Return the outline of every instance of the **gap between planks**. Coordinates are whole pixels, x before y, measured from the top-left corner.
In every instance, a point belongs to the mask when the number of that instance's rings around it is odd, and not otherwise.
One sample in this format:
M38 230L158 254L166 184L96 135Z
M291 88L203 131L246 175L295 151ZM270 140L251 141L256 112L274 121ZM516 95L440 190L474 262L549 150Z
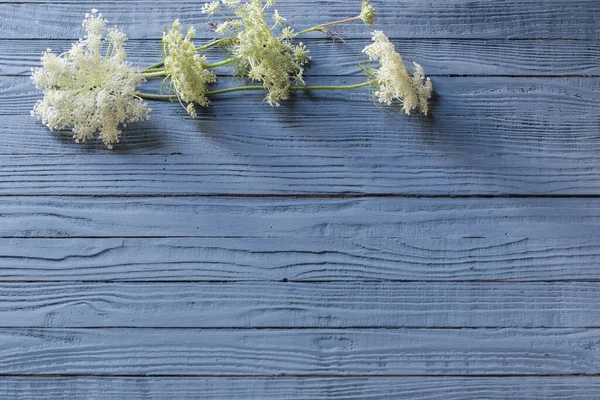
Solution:
M600 198L600 194L521 194L517 193L511 194L471 194L467 195L457 194L427 194L405 193L293 193L278 194L266 193L148 193L122 194L115 193L101 194L82 194L46 193L40 194L32 193L16 194L12 193L10 194L1 194L0 198L5 197L63 197L86 198L183 198L196 197L269 198L332 199L388 198L457 199L512 199L575 199L579 198L584 199L593 199Z
M533 378L543 378L545 377L552 378L600 377L600 373L544 374L425 374L387 374L371 375L349 374L330 374L326 375L308 374L289 374L285 373L277 374L225 374L221 375L201 374L103 374L77 373L53 374L6 374L0 373L0 378L22 378L41 379L62 378L85 377L128 378L150 377L155 378L206 378L229 379L260 378L272 378L283 379L288 378L292 379L297 378L321 378L326 379L369 378L480 378L490 378L499 379L522 378L526 377Z

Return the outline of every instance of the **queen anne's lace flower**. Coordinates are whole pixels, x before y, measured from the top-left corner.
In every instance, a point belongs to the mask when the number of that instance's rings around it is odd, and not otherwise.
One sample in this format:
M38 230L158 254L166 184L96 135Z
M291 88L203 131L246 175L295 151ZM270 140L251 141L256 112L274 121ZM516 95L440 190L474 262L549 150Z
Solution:
M274 10L274 12L272 18L276 25L283 25L287 20L279 14L278 10Z
M238 70L250 79L256 81L261 81L268 93L266 99L270 105L279 106L279 102L289 97L289 90L292 83L303 84L304 65L309 61L308 51L302 43L293 44L289 41L295 34L291 28L284 28L281 37L276 37L265 20L265 8L260 0L250 0L245 3L235 7L235 13L240 18L242 25L236 25L236 29L229 31L236 39L233 49L234 55L237 59ZM274 16L277 25L286 21L276 12ZM267 6L273 5L273 1L268 2ZM230 2L222 1L226 6Z
M371 60L380 60L381 67L374 72L376 82L377 90L375 94L379 102L391 105L394 100L399 100L403 105L403 110L408 114L418 106L421 112L426 115L428 111L428 100L431 96L432 90L432 84L429 78L425 78L423 68L418 64L414 63L415 71L412 76L408 72L405 67L401 55L395 51L395 47L381 31L375 31L373 34L373 43L365 47L363 52L368 55Z
M35 104L32 114L51 130L72 128L76 142L82 142L92 138L96 132L109 149L119 141L120 134L119 125L146 119L150 110L144 102L136 96L136 89L144 80L142 73L125 61L125 33L113 28L106 28L107 21L94 9L91 14L87 14L83 22L87 35L72 46L70 51L62 55L53 54L50 49L43 53L42 60L43 67L32 69L32 80L37 88L43 89L44 97ZM103 44L107 44L104 55L102 53Z
M201 13L205 14L212 15L218 11L220 5L219 1L211 1L213 2L205 3L201 9Z
M202 106L209 106L209 101L206 94L207 90L207 85L216 81L216 75L211 71L203 67L207 64L205 56L200 56L197 51L192 40L195 34L193 27L189 27L185 37L182 36L179 20L173 22L171 30L163 34L163 41L165 52L164 62L166 74L170 77L172 89L177 95L181 102L188 103L185 107L191 117L196 117L196 112L192 103L196 103Z
M415 71L413 72L412 79L413 86L417 92L417 96L419 100L419 107L421 112L425 115L427 115L429 108L428 101L431 96L432 90L432 83L430 79L425 77L424 71L421 65L420 65L413 61L413 64Z

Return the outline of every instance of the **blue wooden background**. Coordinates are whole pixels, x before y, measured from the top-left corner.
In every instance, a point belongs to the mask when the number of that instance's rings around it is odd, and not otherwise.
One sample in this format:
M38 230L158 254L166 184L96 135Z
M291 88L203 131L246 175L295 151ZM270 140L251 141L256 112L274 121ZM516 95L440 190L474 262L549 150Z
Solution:
M230 94L217 99L193 121L178 104L153 103L152 120L128 127L118 148L111 152L98 143L75 145L67 132L50 133L28 114L39 95L27 77L46 47L62 50L81 34L81 16L95 6L129 34L131 59L140 66L160 59L159 34L175 18L197 27L200 39L210 38L200 2L184 0L75 1L5 1L0 3L0 399L320 399L600 399L600 2L595 0L373 0L379 12L378 28L387 32L407 60L422 63L436 89L431 117L409 116L376 109L368 92L299 94L278 109L268 107L257 93ZM363 79L355 61L369 38L368 29L358 23L339 27L347 40L333 44L316 34L305 41L315 58L306 78L309 84L358 82ZM299 28L352 15L360 9L359 1L278 0L278 9Z

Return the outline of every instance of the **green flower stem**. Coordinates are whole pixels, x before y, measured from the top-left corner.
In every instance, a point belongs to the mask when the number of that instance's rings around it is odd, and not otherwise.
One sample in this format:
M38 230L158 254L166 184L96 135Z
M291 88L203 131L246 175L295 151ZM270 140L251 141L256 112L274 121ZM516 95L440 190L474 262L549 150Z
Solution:
M218 39L196 48L197 51L202 51L218 45L224 43L236 40L235 38L224 38L222 39ZM151 70L152 70L163 67L164 65L164 61L151 65L144 70L145 72Z
M223 43L225 43L237 40L236 38L221 38L223 39L218 39L208 43L208 44L201 46L196 48L197 51L200 51L205 50Z
M215 63L211 64L205 64L204 67L206 69L210 69L226 65L230 64L236 61L238 59L234 57L231 58L227 59L226 59L220 62Z
M163 69L151 69L153 70L146 69L144 73L143 74L145 78L155 77L166 76L166 71ZM210 69L230 64L236 61L236 58L230 58L217 63L209 64L205 64L204 67L206 69Z
M150 100L163 101L172 101L177 99L177 95L163 95L147 93L137 93L137 96L142 99Z
M352 85L328 85L306 86L291 86L289 90L296 91L326 90L349 90L372 85L376 81L368 81ZM242 86L230 88L205 92L209 96L240 91L265 90L263 86L252 85L254 86ZM147 100L170 101L178 99L176 95L162 95L146 93L138 93L139 97Z
M145 69L144 70L144 71L155 70L164 66L164 62L165 61L154 64L150 66Z
M349 90L362 87L369 86L375 83L377 81L368 81L352 85L328 85L306 86L291 86L289 90L299 91L322 90Z
M361 19L361 16L357 16L349 18L335 21L334 21L318 25L298 32L295 34L298 35L305 34L310 32L317 31L324 32L325 28L325 27L344 23L349 22L356 20Z
M153 77L166 76L166 71L162 70L154 72L148 72L143 74L144 77L146 78Z
M230 88L211 91L207 91L206 93L208 96L222 94L239 91L261 90L265 90L263 86L239 86L241 87L236 87Z

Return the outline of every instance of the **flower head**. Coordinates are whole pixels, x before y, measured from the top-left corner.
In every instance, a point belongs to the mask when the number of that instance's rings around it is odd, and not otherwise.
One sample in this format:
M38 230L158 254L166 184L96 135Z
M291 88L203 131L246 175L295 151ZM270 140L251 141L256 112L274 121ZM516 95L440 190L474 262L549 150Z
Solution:
M207 90L207 85L216 81L216 75L211 71L204 68L206 61L205 57L199 55L192 41L195 33L193 27L189 27L185 37L182 35L181 28L179 21L175 20L172 25L172 29L163 34L163 43L165 51L164 61L166 74L171 78L171 86L181 102L189 103L185 107L191 117L195 117L196 113L192 103L196 103L202 106L209 106L209 101L206 94Z
M394 46L385 35L382 31L375 31L373 34L373 43L364 48L363 52L368 55L371 60L380 60L381 67L374 72L374 76L376 81L377 90L375 94L379 102L391 105L394 100L402 101L403 109L407 114L419 106L421 112L426 115L428 111L428 100L431 96L432 90L432 84L429 78L425 78L423 68L418 64L414 63L415 71L412 76L408 72L399 53L397 53Z
M361 8L361 12L359 16L362 21L368 26L370 26L374 24L376 20L376 11L374 7L370 4L368 0L363 0Z
M211 1L213 2L208 2L203 5L201 9L201 13L211 15L215 14L219 9L220 4L219 1Z
M425 115L427 115L429 108L428 101L431 97L432 91L433 90L432 83L430 79L425 77L423 67L415 62L413 64L415 70L412 75L412 80L413 86L417 92L417 96L419 100L419 107L421 112Z
M290 27L283 28L281 37L275 36L265 19L265 8L260 0L251 0L236 7L235 12L243 24L231 32L237 39L233 48L234 55L237 59L238 70L252 80L262 82L268 92L266 100L272 105L278 106L280 101L285 100L289 97L289 89L292 83L304 84L303 78L304 66L309 61L308 51L302 43L295 45L289 41L296 35ZM274 17L281 25L285 20L276 12ZM274 4L268 1L267 6Z
M272 18L276 25L282 25L286 23L286 19L279 14L278 10L275 10L273 15Z
M107 21L94 9L91 14L86 14L82 25L88 34L72 46L69 52L62 55L53 54L50 49L42 54L42 67L33 69L31 78L36 87L43 90L44 97L35 104L32 114L51 130L71 128L76 142L82 142L92 138L96 132L108 148L119 141L120 133L119 126L147 118L150 110L144 102L136 96L136 89L144 80L142 73L125 61L125 34L114 28L106 28ZM107 44L104 53L102 52L103 44Z

